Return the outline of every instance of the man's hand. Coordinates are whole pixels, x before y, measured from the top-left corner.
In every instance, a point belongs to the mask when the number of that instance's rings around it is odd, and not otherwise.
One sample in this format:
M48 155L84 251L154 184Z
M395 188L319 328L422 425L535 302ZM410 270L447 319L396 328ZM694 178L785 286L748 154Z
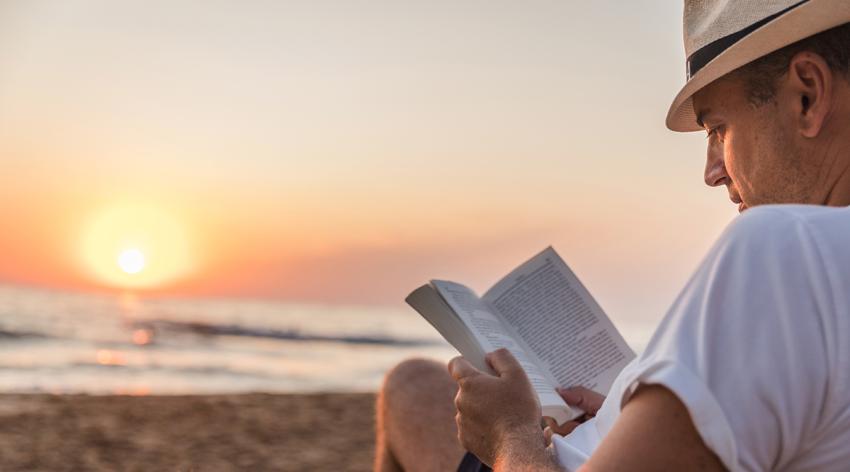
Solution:
M543 452L545 446L543 433L540 427L541 410L537 398L525 373L518 362L508 350L501 349L488 354L486 360L498 376L481 372L460 356L452 359L448 366L451 376L457 381L459 388L456 398L458 437L462 445L486 464L493 466L501 456L519 453L523 455Z
M544 418L546 425L544 432L545 439L548 445L551 441L552 434L565 435L570 433L578 426L585 421L595 416L605 399L605 396L583 387L572 387L570 388L559 388L557 391L567 404L585 411L585 415L575 420L559 425L550 417Z

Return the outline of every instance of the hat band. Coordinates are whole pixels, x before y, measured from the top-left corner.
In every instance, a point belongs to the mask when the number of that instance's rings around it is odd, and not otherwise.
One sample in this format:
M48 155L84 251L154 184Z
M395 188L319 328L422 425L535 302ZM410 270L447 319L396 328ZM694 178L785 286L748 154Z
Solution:
M686 61L686 77L688 81L706 65L723 52L753 31L782 15L808 1L809 0L802 0L797 3L763 19L739 31L716 40L704 46L692 54Z

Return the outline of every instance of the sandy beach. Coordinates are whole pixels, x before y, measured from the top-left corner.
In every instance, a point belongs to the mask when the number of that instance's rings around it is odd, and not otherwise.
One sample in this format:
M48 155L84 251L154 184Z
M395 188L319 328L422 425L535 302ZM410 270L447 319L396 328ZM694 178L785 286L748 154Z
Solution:
M374 394L246 394L240 395L172 396L4 395L0 395L0 471L40 470L147 471L155 470L192 471L262 470L291 471L331 470L360 471L370 470L373 452Z

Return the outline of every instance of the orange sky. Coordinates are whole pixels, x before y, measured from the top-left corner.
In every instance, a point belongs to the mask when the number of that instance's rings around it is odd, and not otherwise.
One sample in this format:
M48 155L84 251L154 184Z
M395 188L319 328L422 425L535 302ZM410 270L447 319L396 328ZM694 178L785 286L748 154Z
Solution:
M555 246L607 308L648 314L663 310L735 210L722 191L702 185L703 135L677 135L663 129L663 120L669 101L683 81L680 10L658 2L436 1L413 5L407 2L323 0L314 2L70 2L10 2L0 5L0 254L0 280L72 289L117 287L122 283L99 278L79 248L94 219L108 208L141 205L177 221L191 249L191 267L147 290L178 295L255 296L337 303L399 303L408 291L431 277L451 277L481 289L549 243ZM170 242L160 242L160 254L176 250Z

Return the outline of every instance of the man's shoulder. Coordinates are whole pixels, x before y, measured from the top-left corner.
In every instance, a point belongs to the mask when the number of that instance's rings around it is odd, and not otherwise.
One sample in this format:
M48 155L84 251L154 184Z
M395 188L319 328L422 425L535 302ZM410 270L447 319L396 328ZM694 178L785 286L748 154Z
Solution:
M723 238L730 241L762 243L779 240L798 240L802 238L809 239L813 233L817 233L819 242L828 242L834 234L846 238L850 233L850 207L832 207L812 205L782 204L780 205L763 205L747 210L734 220L724 233Z
M715 262L725 261L729 263L727 270L735 272L741 277L750 276L768 271L774 273L787 272L804 273L811 277L824 277L822 286L838 290L850 281L850 247L847 243L850 238L850 207L832 207L809 205L764 205L747 210L730 224L719 239L710 253L708 259Z

